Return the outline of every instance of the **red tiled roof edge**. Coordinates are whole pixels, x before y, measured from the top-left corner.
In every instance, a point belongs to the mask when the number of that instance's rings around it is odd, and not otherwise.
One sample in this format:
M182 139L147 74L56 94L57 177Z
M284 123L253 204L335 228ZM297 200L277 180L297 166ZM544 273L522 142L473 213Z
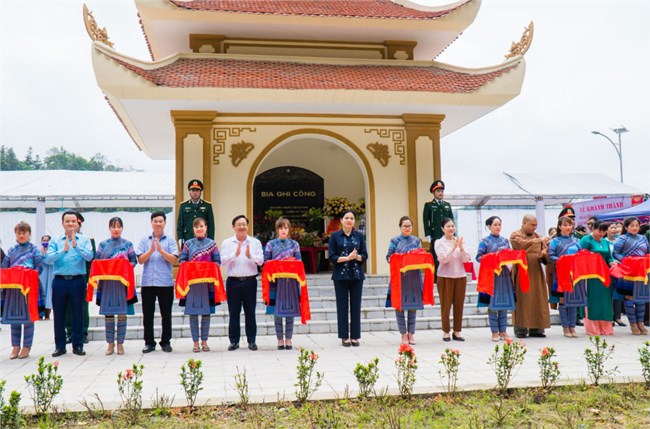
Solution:
M141 30L144 36L148 51L153 62L154 59L155 60L148 37L143 24L142 19L139 13L137 13Z
M295 16L337 17L358 18L381 19L428 20L441 18L475 0L469 0L452 8L436 11L424 11L407 7L389 0L271 0L194 0L190 1L168 0L179 8L188 10L266 15Z
M105 96L104 98L115 115L118 119L138 150L142 152L142 150L138 145L129 130L116 110L110 101L108 97Z
M301 90L310 89L333 90L404 91L450 93L471 93L516 67L520 62L490 72L477 74L459 72L431 66L352 65L310 64L285 61L265 61L211 58L180 58L169 64L149 70L109 56L115 61L155 85L173 88L245 88Z

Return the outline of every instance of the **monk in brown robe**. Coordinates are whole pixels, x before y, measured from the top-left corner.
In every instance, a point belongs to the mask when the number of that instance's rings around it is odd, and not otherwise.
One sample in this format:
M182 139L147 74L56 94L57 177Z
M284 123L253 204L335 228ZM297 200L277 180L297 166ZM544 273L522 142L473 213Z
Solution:
M530 284L530 289L528 293L522 293L518 285L518 277L513 269L513 282L516 286L516 310L513 314L514 334L519 338L524 338L529 335L533 337L545 337L544 328L550 328L550 318L548 298L548 290L546 286L542 264L546 261L550 237L542 237L536 231L538 223L537 218L532 215L524 215L521 229L512 233L510 237L511 247L516 250L522 250L526 251Z

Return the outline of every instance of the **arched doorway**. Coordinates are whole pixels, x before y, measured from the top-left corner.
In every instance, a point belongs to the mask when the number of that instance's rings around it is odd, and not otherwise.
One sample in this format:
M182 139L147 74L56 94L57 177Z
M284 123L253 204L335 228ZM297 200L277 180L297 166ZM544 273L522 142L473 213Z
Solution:
M266 171L279 167L290 165L306 169L322 177L324 182L324 192L325 198L340 196L348 198L352 203L358 203L360 199L364 199L367 211L365 215L367 244L369 252L368 272L376 272L376 256L374 246L374 183L368 161L355 145L340 135L324 130L296 130L280 137L266 147L255 161L250 171L249 178L248 212L253 215L253 190L256 177Z

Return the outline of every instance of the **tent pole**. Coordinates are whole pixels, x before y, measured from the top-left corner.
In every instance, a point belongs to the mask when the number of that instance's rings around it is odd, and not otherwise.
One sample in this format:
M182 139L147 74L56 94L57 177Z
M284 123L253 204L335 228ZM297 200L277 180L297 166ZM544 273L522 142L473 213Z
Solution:
M40 244L41 237L45 234L46 223L45 197L38 197L36 204L36 213L35 232L35 236L33 239L34 244L38 247Z
M544 201L543 197L535 197L535 214L537 218L538 222L537 230L540 235L545 236L547 231L545 223L545 208Z

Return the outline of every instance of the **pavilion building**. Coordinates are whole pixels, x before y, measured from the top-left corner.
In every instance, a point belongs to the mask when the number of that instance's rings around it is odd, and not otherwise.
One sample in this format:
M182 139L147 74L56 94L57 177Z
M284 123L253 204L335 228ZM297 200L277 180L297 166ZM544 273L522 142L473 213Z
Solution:
M396 235L398 218L408 213L414 220L414 234L422 231L421 209L431 197L429 186L434 179L442 178L440 139L507 103L520 93L525 73L524 55L532 38L532 25L501 64L478 69L468 69L434 61L476 19L481 0L463 0L441 7L427 7L404 0L192 0L135 0L151 60L140 60L119 53L86 7L84 17L92 42L92 60L97 81L108 102L137 147L153 159L175 159L175 205L187 198L186 183L196 177L205 183L204 197L214 205L217 242L232 234L230 219L242 212L252 219L264 197L255 191L262 175L273 170L302 169L322 180L314 182L320 190L306 189L304 195L344 196L352 201L365 200L365 223L369 256L368 273L387 273L385 254L390 237ZM272 197L289 205L296 189Z

